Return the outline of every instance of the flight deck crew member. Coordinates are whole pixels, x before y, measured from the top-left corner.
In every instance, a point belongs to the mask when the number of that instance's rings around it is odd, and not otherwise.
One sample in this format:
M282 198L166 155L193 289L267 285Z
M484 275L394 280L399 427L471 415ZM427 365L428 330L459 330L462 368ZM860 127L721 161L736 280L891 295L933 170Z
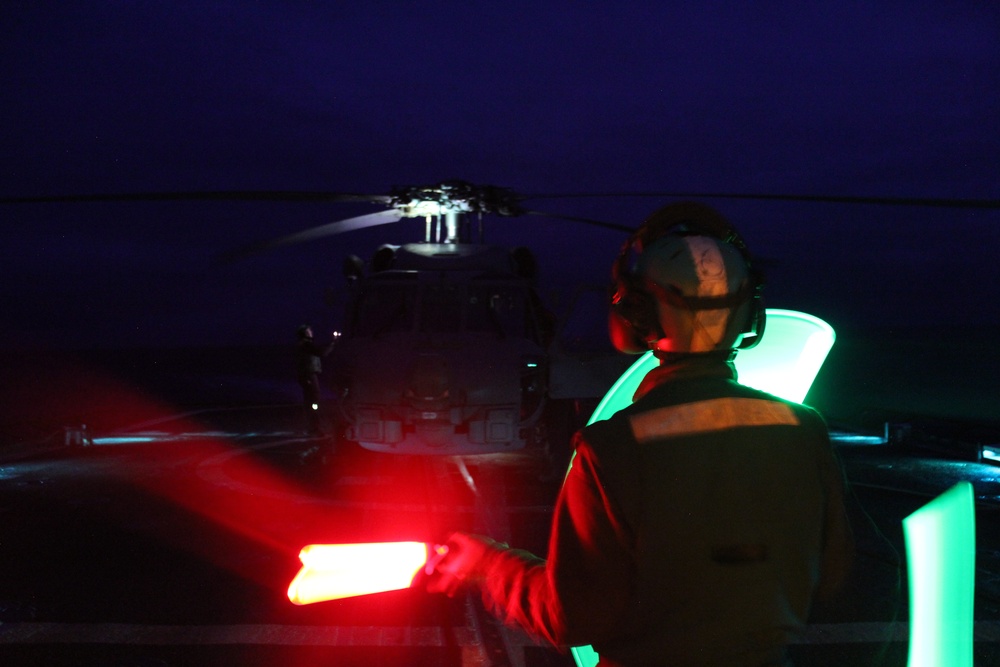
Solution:
M465 584L478 588L489 611L560 648L592 644L604 665L713 665L761 667L789 664L786 647L805 624L814 597L834 591L847 575L854 546L844 506L844 479L822 417L814 410L738 384L733 360L737 351L763 335L762 279L752 268L746 246L728 222L712 208L690 201L661 208L627 241L613 267L615 291L608 329L617 348L630 354L652 349L661 363L644 378L630 406L579 431L574 438L575 454L556 503L546 561L481 536L457 533L448 540L449 550L427 580L428 591L453 594Z
M323 436L320 414L321 390L319 379L322 369L322 359L332 351L339 337L339 332L334 332L332 340L326 346L321 346L314 341L311 325L301 325L297 330L296 363L296 374L303 393L303 402L309 434L315 436Z

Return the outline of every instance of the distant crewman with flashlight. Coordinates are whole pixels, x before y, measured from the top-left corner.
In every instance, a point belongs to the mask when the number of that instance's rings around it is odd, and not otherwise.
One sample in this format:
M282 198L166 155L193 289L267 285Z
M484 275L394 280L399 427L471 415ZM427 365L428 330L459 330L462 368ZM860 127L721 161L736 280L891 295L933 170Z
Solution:
M316 437L320 437L324 435L320 416L321 392L319 377L322 371L322 359L332 351L340 336L339 332L333 332L331 341L323 347L314 341L312 328L307 323L298 327L297 332L296 359L296 372L298 381L302 389L304 407L309 435Z
M733 360L739 349L752 346L764 333L763 283L741 238L722 215L708 206L686 201L657 210L625 244L613 266L614 290L608 329L616 347L627 354L653 350L661 364L644 378L631 406L576 433L575 453L555 507L547 561L480 536L455 533L427 582L428 591L452 594L464 586L478 587L490 611L561 648L590 644L600 655L600 665L715 665L756 667L789 665L787 646L805 624L814 597L834 591L847 577L854 546L844 504L844 479L823 419L813 409L737 384Z

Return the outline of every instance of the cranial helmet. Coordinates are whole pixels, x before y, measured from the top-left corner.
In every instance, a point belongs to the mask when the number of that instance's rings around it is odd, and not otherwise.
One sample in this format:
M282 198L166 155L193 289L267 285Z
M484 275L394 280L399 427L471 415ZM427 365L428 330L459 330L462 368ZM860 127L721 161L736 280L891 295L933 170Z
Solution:
M651 349L661 353L696 353L751 347L761 339L764 327L764 309L762 299L763 278L751 265L751 258L743 241L729 222L711 207L696 202L683 202L669 205L654 212L626 242L612 268L614 292L609 317L609 334L614 345L623 352L637 354Z

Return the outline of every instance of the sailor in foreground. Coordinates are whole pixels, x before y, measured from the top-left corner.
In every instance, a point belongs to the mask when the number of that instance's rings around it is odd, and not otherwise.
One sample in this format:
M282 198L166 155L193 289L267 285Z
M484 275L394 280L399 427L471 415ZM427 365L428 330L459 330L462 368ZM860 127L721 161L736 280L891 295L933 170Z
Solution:
M619 350L632 354L652 349L661 363L643 379L632 405L574 435L574 457L557 501L546 560L480 536L457 532L448 541L448 552L427 581L428 590L453 595L467 585L480 589L486 607L506 622L518 625L559 648L589 644L600 654L600 665L709 665L742 666L789 665L786 646L804 626L814 598L833 592L847 576L854 547L844 505L844 478L822 418L815 410L738 384L733 360L741 347L751 347L764 333L763 282L742 239L720 213L700 203L682 202L656 210L624 245L613 266L614 291L609 318L610 337Z

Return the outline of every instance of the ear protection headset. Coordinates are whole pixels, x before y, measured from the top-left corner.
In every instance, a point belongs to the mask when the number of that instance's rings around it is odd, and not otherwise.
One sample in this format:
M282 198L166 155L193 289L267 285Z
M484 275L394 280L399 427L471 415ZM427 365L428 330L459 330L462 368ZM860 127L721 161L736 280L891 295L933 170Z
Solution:
M658 315L658 299L677 307L692 310L730 309L732 315L738 314L743 304L747 304L745 321L739 327L739 342L735 349L747 349L757 344L762 337L765 326L765 310L762 297L764 276L752 266L751 258L745 243L738 233L722 215L710 207L693 201L669 205L653 213L624 244L612 267L613 294L609 311L609 333L615 346L624 352L636 354L649 350L649 341L665 337ZM635 268L637 257L656 240L666 235L689 236L707 236L723 242L738 250L746 265L748 274L744 283L737 291L721 296L703 297L687 296L665 288L637 274Z

